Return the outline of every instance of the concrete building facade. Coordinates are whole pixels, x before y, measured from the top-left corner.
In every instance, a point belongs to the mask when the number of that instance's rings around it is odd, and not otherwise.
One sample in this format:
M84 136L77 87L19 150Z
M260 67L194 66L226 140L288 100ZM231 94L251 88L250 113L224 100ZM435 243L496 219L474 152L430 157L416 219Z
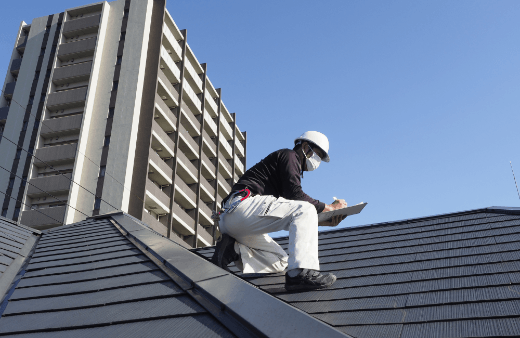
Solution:
M216 233L211 216L246 168L246 133L240 131L236 123L236 115L230 113L222 101L222 90L214 88L208 77L206 64L200 64L187 41L187 30L179 30L165 6L165 0L118 0L111 2L102 2L69 9L64 12L35 19L29 24L21 22L0 99L0 165L5 169L0 171L1 215L40 230L81 221L90 216L121 210L146 223L156 231L170 238L198 247L214 244Z

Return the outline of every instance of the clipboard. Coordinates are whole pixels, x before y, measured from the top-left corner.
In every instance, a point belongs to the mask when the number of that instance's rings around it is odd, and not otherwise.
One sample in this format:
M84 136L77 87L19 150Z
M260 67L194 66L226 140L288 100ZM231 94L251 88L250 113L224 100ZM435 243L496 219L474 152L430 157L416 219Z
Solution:
M361 202L359 204L340 209L338 209L318 214L318 222L322 222L330 220L333 216L341 215L345 215L348 216L360 213L367 204L368 203Z

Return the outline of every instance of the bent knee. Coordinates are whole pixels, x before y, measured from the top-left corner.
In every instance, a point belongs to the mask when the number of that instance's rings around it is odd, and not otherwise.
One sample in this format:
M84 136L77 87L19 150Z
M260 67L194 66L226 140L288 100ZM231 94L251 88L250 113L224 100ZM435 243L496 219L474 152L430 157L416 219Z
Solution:
M316 217L317 219L317 211L314 205L306 201L302 201L301 204L300 209L304 217Z

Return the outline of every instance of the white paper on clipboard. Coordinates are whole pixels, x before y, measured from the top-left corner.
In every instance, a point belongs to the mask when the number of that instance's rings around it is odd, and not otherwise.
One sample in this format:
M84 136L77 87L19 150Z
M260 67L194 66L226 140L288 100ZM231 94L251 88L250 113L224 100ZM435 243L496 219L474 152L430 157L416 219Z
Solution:
M320 222L327 221L334 216L340 215L344 215L348 216L360 213L367 204L363 202L356 205L352 206L327 212L323 212L319 214L318 215L318 221Z

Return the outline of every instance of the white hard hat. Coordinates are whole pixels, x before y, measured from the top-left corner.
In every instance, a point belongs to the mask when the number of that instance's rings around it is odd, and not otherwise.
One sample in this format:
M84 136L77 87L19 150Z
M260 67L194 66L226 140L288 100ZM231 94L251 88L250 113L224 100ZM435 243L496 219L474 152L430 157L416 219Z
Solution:
M315 131L308 131L304 133L299 137L295 139L295 143L300 140L303 141L307 141L312 143L318 146L325 153L324 158L321 159L326 162L327 162L331 161L330 160L328 153L329 149L329 142L327 137L323 134L319 132Z

